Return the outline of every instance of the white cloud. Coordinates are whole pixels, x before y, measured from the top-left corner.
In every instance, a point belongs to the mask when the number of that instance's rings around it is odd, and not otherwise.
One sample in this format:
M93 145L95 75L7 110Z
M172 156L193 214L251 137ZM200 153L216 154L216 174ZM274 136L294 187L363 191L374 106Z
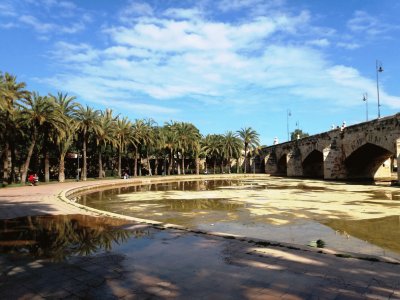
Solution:
M90 45L82 43L80 44L74 44L63 42L59 42L55 44L55 49L51 53L56 59L68 64L72 62L76 63L89 62L93 62L98 56L97 51L93 49Z
M0 3L0 16L12 17L17 16L17 13L15 9L10 3L4 2L5 3Z
M383 20L371 15L364 11L356 11L353 16L347 23L348 28L352 31L356 33L364 33L370 36L376 36L387 33L392 30L399 30L400 26L396 25L392 25L387 23Z
M91 14L76 6L76 4L70 1L42 0L20 0L20 1L0 3L0 16L4 16L6 21L1 23L0 27L7 29L16 28L28 28L38 33L37 38L41 40L49 40L53 35L73 34L85 30L86 24L92 21Z
M148 3L142 2L138 2L131 0L128 5L121 10L119 14L119 17L122 22L132 22L136 17L141 16L152 16L154 13L153 9Z
M167 9L164 13L165 16L170 17L176 19L186 19L190 20L197 19L201 18L203 16L203 12L197 8L186 9L170 8L172 9Z
M35 30L41 33L46 33L55 29L55 25L50 23L46 23L39 21L36 17L29 15L23 15L19 17L19 21L27 25L28 25L32 26Z
M260 13L272 8L279 7L283 6L286 2L285 0L266 0L268 1L262 0L223 0L219 1L217 5L218 9L224 12L235 11L245 9L251 9L252 13L256 12Z
M375 87L374 81L363 76L356 69L334 64L325 58L324 49L330 46L331 40L324 35L330 28L321 30L310 25L311 14L306 10L296 15L280 13L275 13L268 16L256 17L238 22L222 22L212 21L201 15L200 10L192 9L171 9L161 12L158 17L149 7L145 17L136 17L123 25L106 27L102 32L110 38L110 43L105 48L97 47L87 44L75 44L60 42L52 53L56 61L64 65L66 73L50 82L55 86L74 91L85 99L93 101L120 101L121 107L163 113L178 113L176 110L166 107L171 101L181 101L185 103L196 101L240 111L244 109L255 109L260 102L275 103L277 99L295 99L300 102L316 103L320 101L327 101L331 106L338 105L348 107L359 104L360 95L365 92L372 93ZM382 89L382 100L391 107L400 107L400 99L388 95ZM292 43L290 38L303 35L308 37L309 31L316 35L314 39ZM356 43L335 43L339 47L356 48ZM250 3L240 1L235 4L246 5Z
M307 42L308 45L320 47L326 47L330 46L330 41L325 38L321 38L323 39L318 39L312 40Z
M16 28L19 26L15 23L11 22L6 22L8 23L0 23L0 27L6 29Z
M361 47L361 45L355 42L338 42L337 45L337 47L344 48L350 50L352 50L357 49Z

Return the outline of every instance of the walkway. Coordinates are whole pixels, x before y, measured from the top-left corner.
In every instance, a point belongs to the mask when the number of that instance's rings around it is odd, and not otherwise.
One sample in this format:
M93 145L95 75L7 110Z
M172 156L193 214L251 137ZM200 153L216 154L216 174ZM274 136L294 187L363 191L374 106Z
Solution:
M313 249L296 249L290 246L272 246L262 242L241 240L171 229L166 230L142 224L131 224L123 227L133 234L129 239L113 246L111 251L100 251L88 256L74 256L61 262L35 259L15 254L0 255L0 299L7 299L400 299L400 265L349 258L337 257L331 254L322 254ZM0 189L0 219L11 218L24 215L53 214L69 214L82 213L79 209L62 202L56 198L61 190L99 182L72 183L44 185L40 186Z

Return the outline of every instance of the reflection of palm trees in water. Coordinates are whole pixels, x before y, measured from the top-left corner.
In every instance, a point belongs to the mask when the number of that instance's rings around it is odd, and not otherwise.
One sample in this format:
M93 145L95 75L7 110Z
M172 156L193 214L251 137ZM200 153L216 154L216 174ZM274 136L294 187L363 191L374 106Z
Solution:
M120 227L128 222L125 221L107 218L96 218L88 216L76 215L71 216L47 216L27 217L9 220L4 220L0 222L0 252L5 253L27 253L37 258L50 258L57 261L60 261L74 255L89 255L104 250L109 251L114 243L121 243L126 241L132 236L138 237L149 235L149 232L145 230L130 231Z

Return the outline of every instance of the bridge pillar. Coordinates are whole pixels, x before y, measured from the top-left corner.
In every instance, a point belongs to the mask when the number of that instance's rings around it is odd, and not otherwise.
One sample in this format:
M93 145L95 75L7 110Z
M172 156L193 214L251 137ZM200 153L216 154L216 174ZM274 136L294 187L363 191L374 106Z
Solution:
M265 164L265 173L268 174L276 174L278 171L278 166L275 152L270 152L266 154L264 162Z
M344 163L345 159L345 156L341 147L338 146L335 138L331 145L323 149L324 171L324 179L336 180L337 179L345 179L347 174L346 173L346 167Z
M290 177L298 177L303 176L303 170L301 162L302 162L300 150L297 147L288 153L287 160L287 176Z

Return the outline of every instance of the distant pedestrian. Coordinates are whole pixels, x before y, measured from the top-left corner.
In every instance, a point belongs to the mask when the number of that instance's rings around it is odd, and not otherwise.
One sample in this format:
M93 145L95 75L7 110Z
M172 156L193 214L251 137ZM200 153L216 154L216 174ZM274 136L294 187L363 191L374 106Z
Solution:
M273 143L275 145L279 143L278 139L279 138L275 137Z

